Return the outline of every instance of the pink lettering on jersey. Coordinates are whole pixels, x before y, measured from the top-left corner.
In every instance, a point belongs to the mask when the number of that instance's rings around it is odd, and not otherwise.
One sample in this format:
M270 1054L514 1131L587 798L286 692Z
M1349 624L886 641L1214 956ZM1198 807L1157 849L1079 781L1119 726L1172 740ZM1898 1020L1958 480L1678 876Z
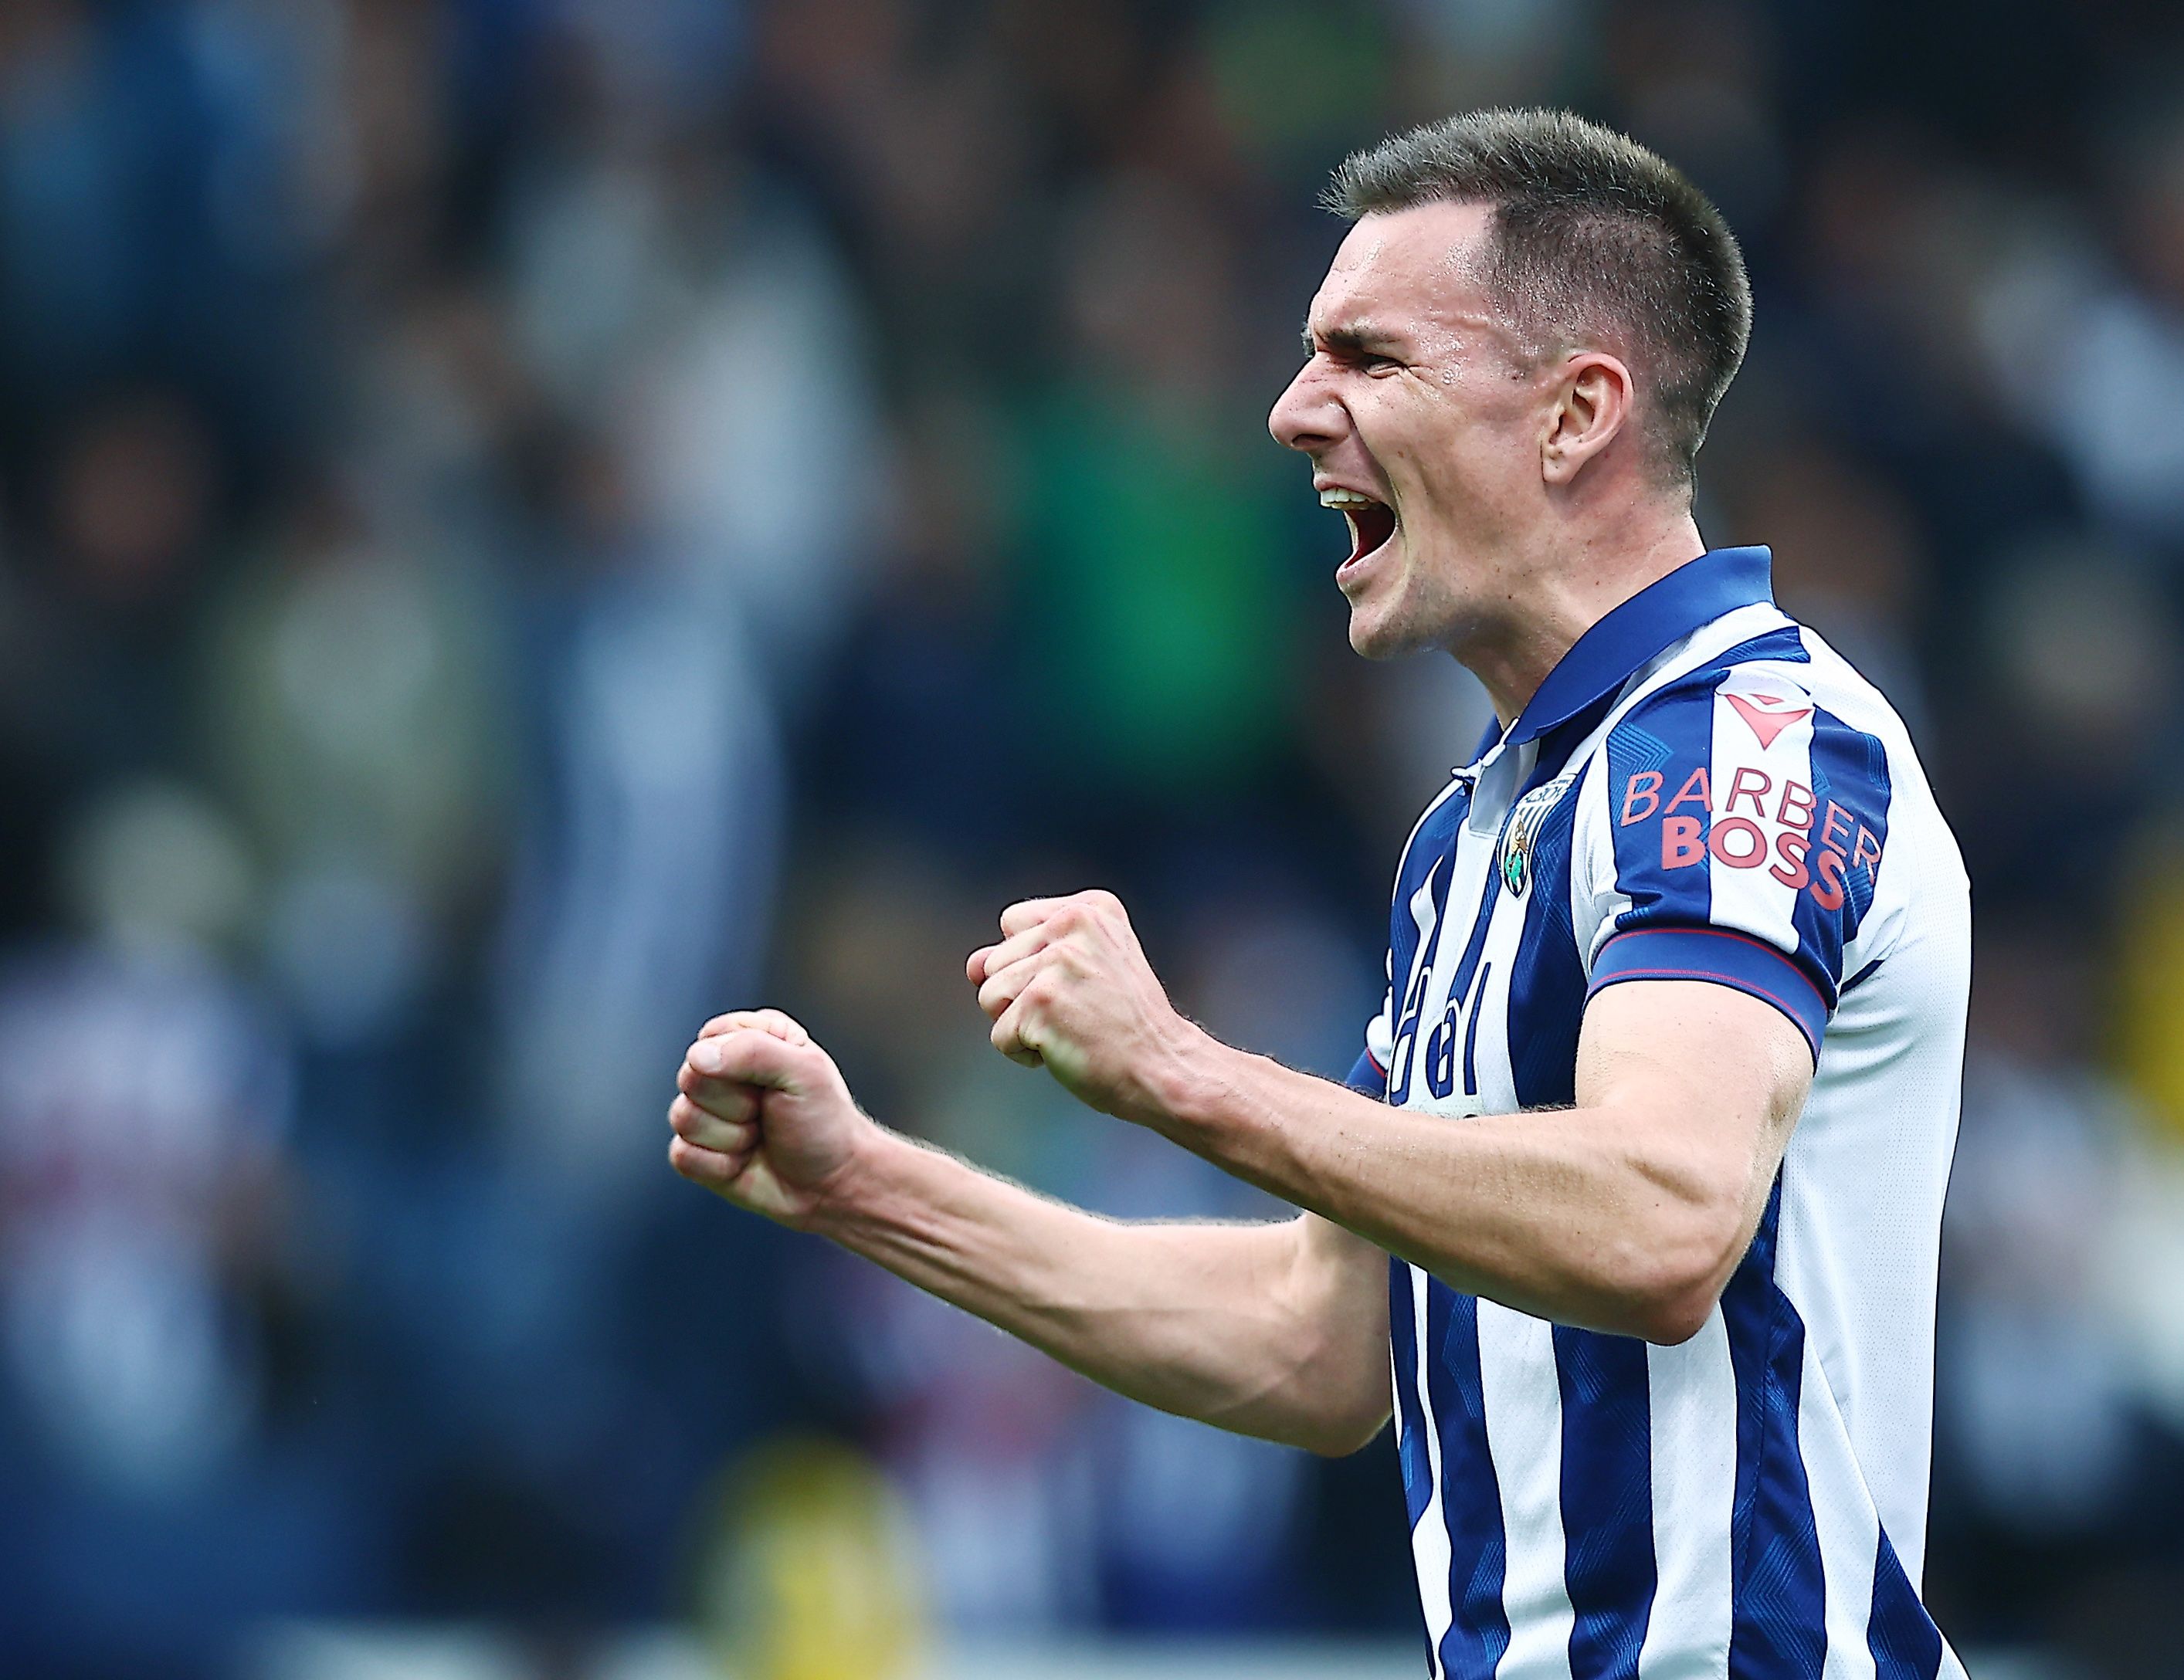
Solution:
M1703 826L1700 819L1691 817L1671 816L1663 819L1662 832L1661 867L1665 871L1695 865L1706 855L1706 848L1702 837Z
M1734 869L1748 869L1759 865L1768 853L1768 841L1760 827L1748 818L1724 816L1713 824L1708 843L1711 855L1719 862Z
M1693 770L1666 809L1667 813L1672 814L1686 803L1696 804L1702 813L1712 809L1711 782L1708 769L1702 765Z

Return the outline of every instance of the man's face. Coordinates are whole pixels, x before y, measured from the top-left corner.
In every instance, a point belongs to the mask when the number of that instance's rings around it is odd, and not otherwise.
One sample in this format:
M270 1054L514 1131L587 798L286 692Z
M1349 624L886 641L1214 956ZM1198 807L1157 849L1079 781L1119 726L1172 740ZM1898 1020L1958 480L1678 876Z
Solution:
M1498 621L1527 557L1526 540L1545 505L1540 451L1548 410L1545 371L1493 309L1477 275L1477 258L1490 234L1488 206L1438 203L1362 219L1345 239L1311 308L1306 332L1312 356L1274 405L1268 424L1276 440L1311 456L1321 502L1344 512L1351 527L1351 553L1335 576L1351 608L1350 641L1360 654L1383 659L1429 647L1457 649Z

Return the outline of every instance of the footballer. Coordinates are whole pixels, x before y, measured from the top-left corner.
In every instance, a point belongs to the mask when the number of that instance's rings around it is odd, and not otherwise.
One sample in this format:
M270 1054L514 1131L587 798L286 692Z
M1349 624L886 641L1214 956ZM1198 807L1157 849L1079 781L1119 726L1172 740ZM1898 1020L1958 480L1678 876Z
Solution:
M1269 418L1352 538L1337 573L1355 651L1373 659L1438 649L1476 673L1496 709L1487 739L1421 815L1396 867L1385 994L1346 1088L1217 1043L1173 1008L1115 898L1099 891L1012 904L967 970L997 1049L1295 1206L1295 1218L1260 1227L1116 1222L1053 1203L886 1129L861 1113L824 1049L776 1011L724 1015L688 1050L671 1113L673 1167L735 1204L836 1241L1145 1404L1329 1455L1355 1450L1393 1420L1434 1680L1964 1680L1922 1599L1939 1222L1957 1125L1969 969L1969 886L1902 720L1848 662L1774 604L1764 548L1708 548L1692 517L1695 457L1749 337L1751 295L1737 243L1714 207L1667 162L1620 135L1559 110L1478 111L1400 135L1342 164L1328 200L1351 225L1308 312L1307 358Z

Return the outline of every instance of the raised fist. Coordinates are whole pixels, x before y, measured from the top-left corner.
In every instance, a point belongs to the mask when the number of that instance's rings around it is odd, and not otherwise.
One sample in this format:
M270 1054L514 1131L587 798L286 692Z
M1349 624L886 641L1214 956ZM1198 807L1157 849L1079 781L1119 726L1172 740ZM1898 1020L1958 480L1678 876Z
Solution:
M1203 1033L1173 1009L1144 954L1122 903L1111 893L1093 890L1064 898L1028 900L1010 906L1000 917L1001 941L972 954L967 966L981 1007L994 1022L990 1037L996 1049L1028 1065L1043 1065L1070 1092L1091 1106L1141 1123L1159 1126L1168 1115L1167 1097Z
M854 1102L833 1060L794 1020L775 1010L728 1013L708 1022L687 1053L677 1078L680 1093L670 1107L670 1162L678 1173L738 1205L795 1228L807 1228L879 1130Z

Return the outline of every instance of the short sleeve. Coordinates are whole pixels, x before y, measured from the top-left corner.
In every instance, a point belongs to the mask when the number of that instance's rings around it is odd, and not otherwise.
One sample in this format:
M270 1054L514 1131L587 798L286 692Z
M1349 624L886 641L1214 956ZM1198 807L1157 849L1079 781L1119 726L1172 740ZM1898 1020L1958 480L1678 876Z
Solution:
M1368 1023L1361 1053L1345 1082L1351 1088L1376 1099L1384 1099L1387 1090L1388 1070L1392 1056L1395 1005L1391 981L1380 1009Z
M1624 980L1696 979L1726 985L1774 1005L1797 1026L1816 1056L1843 983L1845 961L1875 901L1887 851L1891 784L1886 744L1828 710L1787 664L1715 669L1668 686L1635 706L1612 729L1591 791L1584 854L1590 878L1588 995Z

